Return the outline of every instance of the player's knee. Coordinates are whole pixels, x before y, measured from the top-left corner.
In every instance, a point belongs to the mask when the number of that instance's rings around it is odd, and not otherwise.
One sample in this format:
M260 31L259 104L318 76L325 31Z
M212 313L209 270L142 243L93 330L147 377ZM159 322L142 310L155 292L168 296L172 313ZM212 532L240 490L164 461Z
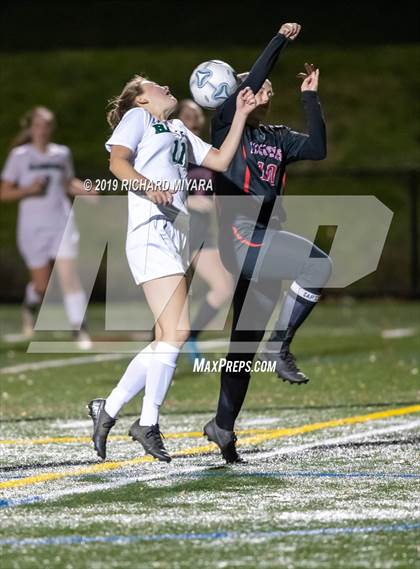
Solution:
M167 329L163 328L161 331L160 340L164 342L170 343L174 343L181 346L186 342L190 334L190 328L180 330L176 329Z
M35 293L39 296L41 301L44 297L46 292L47 287L47 283L44 284L36 285L34 288Z
M318 248L316 249L316 255L310 257L305 264L304 269L304 280L307 281L307 285L313 288L318 287L323 287L328 281L331 275L333 266L331 257Z
M332 259L326 254L323 258L318 260L319 262L317 265L317 276L322 285L325 285L328 281L331 275L332 271Z
M190 328L182 330L177 330L176 333L176 341L181 344L183 344L186 342L190 335Z
M157 326L155 326L153 333L153 334L155 341L163 341L162 332L161 328Z
M311 275L311 282L314 283L310 286L319 287L324 287L327 283L331 275L332 269L332 263L330 257L325 257L325 258L317 260L316 266L312 268Z
M226 302L231 298L233 290L233 286L230 286L230 283L225 286L219 286L213 289L209 294L209 299L211 303L215 308L219 308Z

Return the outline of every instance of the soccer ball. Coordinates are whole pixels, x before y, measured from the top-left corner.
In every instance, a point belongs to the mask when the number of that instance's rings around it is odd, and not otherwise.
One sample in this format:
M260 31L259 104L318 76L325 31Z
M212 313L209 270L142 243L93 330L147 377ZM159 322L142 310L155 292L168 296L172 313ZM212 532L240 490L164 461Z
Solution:
M195 68L191 75L189 84L191 93L194 100L198 105L208 109L214 109L221 105L236 89L239 84L236 73L232 67L223 61L217 60L211 60L202 63Z

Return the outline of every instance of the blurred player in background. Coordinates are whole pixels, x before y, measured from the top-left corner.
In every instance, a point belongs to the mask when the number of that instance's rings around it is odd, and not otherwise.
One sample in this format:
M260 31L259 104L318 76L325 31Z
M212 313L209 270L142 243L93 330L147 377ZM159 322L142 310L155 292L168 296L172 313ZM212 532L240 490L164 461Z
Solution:
M216 417L204 426L204 431L208 438L217 444L227 462L241 462L236 450L234 425L245 398L250 380L249 363L253 361L267 324L277 302L283 279L293 279L292 284L284 299L271 341L270 351L266 350L262 358L275 362L278 376L291 383L303 384L309 380L298 366L290 348L294 335L313 309L331 273L331 261L323 251L304 238L281 230L282 212L276 210L276 197L283 193L282 185L287 164L300 160L320 160L326 157L326 130L317 93L319 71L307 63L301 89L308 134L298 133L285 126L265 124L273 94L271 82L267 79L283 47L300 34L300 26L295 23L283 25L255 63L250 72L242 75L240 88L251 87L256 97L257 107L249 116L242 137L241 144L227 172L217 175L215 188L218 195L234 195L238 197L232 210L221 200L219 243L222 259L226 267L239 277L233 300L234 309L231 342L226 365L221 375L221 386ZM217 109L212 121L212 142L217 147L222 143L230 123L234 106L235 93ZM248 320L248 329L236 329L245 302L246 310L252 309L252 318ZM246 345L246 352L235 353L235 344Z
M180 186L179 181L186 180L188 162L217 171L226 170L238 146L247 116L255 106L255 99L250 89L240 90L235 99L235 107L229 131L218 151L187 129L179 119L169 120L177 105L177 100L171 93L169 87L159 85L141 76L136 76L124 86L120 95L114 99L112 108L107 117L113 132L105 146L110 153L110 170L119 180L132 183L132 191L128 191L128 229L126 245L127 259L136 284L142 286L147 301L155 320L155 341L148 345L133 359L119 382L107 399L95 399L88 404L94 427L93 442L99 456L105 459L107 437L121 408L144 388L145 392L141 414L130 428L129 435L140 443L147 453L162 461L169 462L171 458L164 446L159 426L159 411L171 384L180 350L189 335L187 282L185 274L189 260L184 257L188 234L188 214L185 204L187 193L186 183ZM165 190L166 184L172 191Z
M25 114L21 121L22 130L16 138L1 175L0 197L2 201L19 201L17 228L17 246L30 273L30 281L26 287L22 310L24 335L28 337L32 336L35 319L47 287L54 263L58 272L65 310L79 348L88 350L91 346L91 341L86 329L84 318L87 301L78 274L76 265L79 236L73 217L69 196L86 195L81 181L75 178L71 152L68 147L56 144L51 141L55 126L55 117L52 111L42 106L34 108ZM91 201L95 196L89 196Z
M201 304L191 326L191 332L188 340L189 346L189 356L193 360L197 357L201 357L196 341L198 336L215 316L221 307L232 296L233 283L231 275L222 264L217 244L217 238L214 234L213 215L214 209L214 197L213 192L202 192L198 189L189 194L187 203L190 215L189 245L193 268L209 287L205 298ZM179 119L197 136L201 135L205 121L204 112L193 100L186 99L179 102L177 114ZM188 173L188 178L204 179L209 180L212 176L211 171L205 168L189 164Z

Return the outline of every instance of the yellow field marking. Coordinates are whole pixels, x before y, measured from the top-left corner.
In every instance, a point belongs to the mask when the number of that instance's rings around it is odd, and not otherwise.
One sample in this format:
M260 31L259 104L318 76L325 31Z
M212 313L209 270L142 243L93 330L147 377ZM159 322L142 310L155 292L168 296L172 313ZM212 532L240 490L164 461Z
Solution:
M91 436L81 436L73 437L64 436L60 437L47 437L35 439L0 439L0 445L42 445L49 444L88 443L92 441ZM165 433L165 438L170 439L193 438L198 438L203 436L203 431L189 431L185 432ZM268 429L258 428L260 429L246 429L237 431L237 434L259 434L268 432ZM112 441L130 441L131 437L124 435L110 435L108 440Z
M411 406L372 413L337 419L295 427L278 429L263 434L245 438L241 440L241 444L255 444L259 442L281 437L302 434L326 428L331 428L359 423L363 423L368 421L384 419L413 413L420 412L420 405L413 405Z
M384 419L397 416L420 412L420 405L413 405L411 406L367 414L315 423L295 427L265 430L264 432L255 436L250 436L242 438L237 441L238 445L258 444L258 443L273 439L302 434L323 429L330 428L376 420ZM196 449L187 449L176 452L173 456L192 455L198 454L201 452L209 452L202 450L202 447L196 447ZM237 431L238 435L241 432Z
M64 436L62 437L48 437L36 439L8 439L0 440L0 445L42 445L59 443L57 444L78 443L88 443L92 440L91 436L86 436L68 437ZM171 438L175 439L180 438L193 438L202 436L202 432L192 431L193 432L173 433L165 434L165 438ZM131 437L124 435L110 435L107 440L114 441L127 441L131 440Z
M266 433L244 438L238 441L238 444L255 444L272 439L296 435L328 428L332 428L347 425L389 418L414 413L420 412L420 405L413 405L411 406L383 411L362 415L332 420L289 428L267 430ZM129 460L114 462L107 462L94 465L73 470L51 473L45 473L28 477L10 480L0 483L0 489L13 488L31 485L44 482L61 479L68 477L75 477L87 474L110 471L125 467L153 461L154 459L149 456L144 456ZM214 450L215 445L213 443L180 450L173 453L173 457L189 455L195 455L205 453Z

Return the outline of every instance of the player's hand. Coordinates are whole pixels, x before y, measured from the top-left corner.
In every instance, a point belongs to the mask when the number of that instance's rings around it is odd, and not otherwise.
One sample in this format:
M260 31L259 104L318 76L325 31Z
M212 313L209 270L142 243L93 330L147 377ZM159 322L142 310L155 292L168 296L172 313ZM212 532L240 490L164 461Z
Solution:
M170 191L155 187L154 189L149 191L145 192L145 196L151 201L157 205L168 205L172 203L173 199L173 195Z
M250 87L247 87L239 92L236 101L236 110L246 116L248 116L256 107L256 101L255 96L253 92Z
M283 35L290 40L294 40L299 34L301 30L301 26L297 23L284 23L280 28L278 33L282 34Z
M25 194L28 196L34 196L42 194L44 191L46 186L47 180L46 178L36 178L30 185L25 187Z
M317 91L319 82L319 69L315 68L314 64L305 63L304 68L305 66L305 73L301 73L297 74L298 79L303 79L301 87L301 91Z

